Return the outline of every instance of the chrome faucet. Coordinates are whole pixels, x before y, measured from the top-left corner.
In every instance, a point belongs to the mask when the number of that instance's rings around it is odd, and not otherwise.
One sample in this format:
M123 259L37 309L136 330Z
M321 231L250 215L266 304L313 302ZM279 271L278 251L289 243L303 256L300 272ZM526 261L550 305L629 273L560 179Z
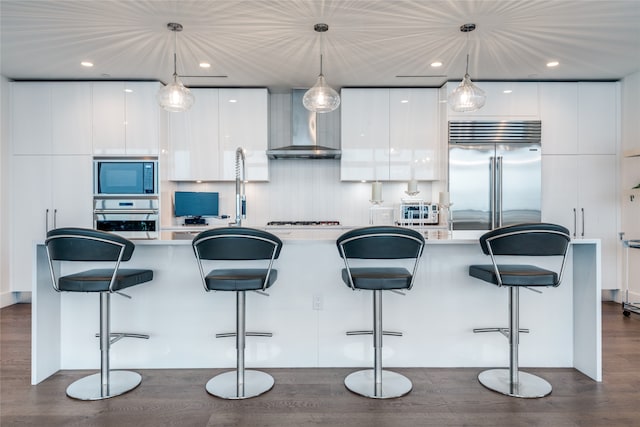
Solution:
M230 223L231 226L242 226L242 219L246 219L246 206L245 183L246 176L245 173L245 157L243 147L239 147L236 149L235 160L235 172L236 176L235 183L235 222Z

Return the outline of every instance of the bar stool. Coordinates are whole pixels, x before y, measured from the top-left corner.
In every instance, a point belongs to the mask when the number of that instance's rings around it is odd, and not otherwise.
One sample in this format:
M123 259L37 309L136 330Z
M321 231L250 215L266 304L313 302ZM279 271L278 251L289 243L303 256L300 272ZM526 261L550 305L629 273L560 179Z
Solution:
M274 235L266 231L242 227L231 227L206 230L195 237L192 243L205 291L228 291L236 293L236 332L216 334L216 338L236 336L236 370L223 373L211 378L206 385L207 392L215 396L227 399L243 399L257 396L271 389L275 383L273 377L266 373L254 370L245 370L245 336L271 337L272 333L247 332L245 325L245 311L246 291L255 291L263 294L277 280L277 270L272 268L274 260L278 258L282 247L282 241ZM263 261L267 268L247 268L246 263L242 263L243 268L230 268L226 267L214 269L205 275L203 260L218 261Z
M509 396L525 398L543 397L551 393L552 387L546 380L526 372L519 371L518 356L519 334L529 330L519 328L519 291L521 287L540 293L537 287L558 287L562 280L570 238L569 230L559 225L544 223L529 223L503 227L485 233L479 240L483 253L490 256L492 264L486 265L470 265L469 275L494 285L509 288L509 328L484 328L474 329L474 332L500 332L509 339L509 369L492 369L481 372L478 377L481 384L487 388ZM558 268L551 270L532 265L514 264L498 264L497 256L559 257Z
M125 333L110 333L110 298L113 292L131 299L121 290L153 280L153 271L145 269L128 269L120 268L121 262L129 261L136 247L132 242L118 235L90 229L76 228L60 228L49 231L45 242L53 286L57 292L77 292L100 293L100 331L98 335L100 339L101 362L100 373L87 376L69 385L66 392L69 397L82 400L100 400L120 395L133 389L141 383L141 377L138 373L124 370L110 370L110 346L121 338L128 337L148 339L148 335ZM109 262L113 266L88 270L57 277L53 261Z
M398 292L412 289L419 262L423 252L425 240L421 233L411 229L392 226L373 226L352 230L345 233L336 240L338 250L345 263L345 267L342 271L342 278L345 284L353 290L373 290L373 331L361 331L347 332L347 335L373 334L374 368L353 372L344 379L345 386L351 391L366 397L380 399L399 397L409 393L413 387L411 381L403 375L382 369L382 335L402 336L401 332L388 332L382 330L382 290ZM392 267L389 260L403 260L412 260L412 271L395 263ZM368 261L360 262L356 260L375 260L375 266L363 266Z

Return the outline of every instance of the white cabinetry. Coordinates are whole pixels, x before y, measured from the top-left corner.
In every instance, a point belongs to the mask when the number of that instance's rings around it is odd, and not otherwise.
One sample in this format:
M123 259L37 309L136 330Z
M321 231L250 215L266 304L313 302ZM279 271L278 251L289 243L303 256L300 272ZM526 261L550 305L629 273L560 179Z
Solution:
M506 119L510 118L514 120L520 119L527 120L535 119L539 116L538 97L538 83L532 82L473 82L486 93L486 101L484 106L479 110L472 112L455 112L448 108L448 117L452 119L459 120L464 118L481 120L484 119L488 120L497 118ZM447 94L450 94L459 84L459 82L447 82Z
M169 118L169 179L177 181L235 181L235 150L241 146L245 151L246 178L250 181L265 181L269 179L266 151L268 147L268 89L191 89L196 100L192 108L184 113L170 113Z
M364 180L395 181L404 181L414 178L418 180L439 180L439 160L438 91L433 89L343 89L341 109L341 143L342 147L341 172L341 180L346 181Z
M235 180L235 152L238 147L243 147L245 155L246 177L248 181L264 181L269 179L268 166L268 159L266 155L266 150L268 146L268 93L266 89L219 89L219 157L221 161L222 179L226 181Z
M11 85L12 92L11 97L12 108L11 115L11 138L14 155L47 154L91 154L91 117L90 113L91 99L91 87L89 83L28 83L16 82Z
M34 242L44 240L48 229L67 226L92 228L92 155L17 155L12 157L11 208L11 291L31 291L34 260Z
M542 213L542 221L562 224L571 231L573 238L600 238L602 243L602 289L618 289L617 258L618 243L617 236L617 221L616 166L616 155L545 155L542 161L543 190Z
M157 93L160 88L160 83L154 82L94 82L92 86L93 94L92 113L93 121L93 154L98 155L158 155L160 128L162 110L156 100Z
M618 83L540 83L540 106L542 125L542 148L543 154L615 154L617 149L619 110Z
M599 238L602 242L602 271L603 289L619 289L617 258L619 245L617 233L619 213L617 191L617 160L616 151L618 143L618 91L616 83L540 83L542 133L543 198L542 203L542 217L544 221L560 223L570 229L574 238Z

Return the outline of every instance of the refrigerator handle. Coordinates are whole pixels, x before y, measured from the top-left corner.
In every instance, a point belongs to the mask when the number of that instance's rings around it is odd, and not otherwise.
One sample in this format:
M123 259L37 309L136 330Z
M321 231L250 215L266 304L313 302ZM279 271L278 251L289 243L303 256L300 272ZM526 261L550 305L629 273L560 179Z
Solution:
M489 206L490 214L490 225L491 229L495 229L497 221L496 220L496 157L492 156L490 159L490 196Z
M502 183L503 176L502 172L503 156L497 157L496 172L496 184L497 188L496 207L495 209L497 218L497 226L502 228L503 222L502 214L503 202L503 181Z
M573 225L573 237L576 238L577 228L577 212L576 208L573 208L573 214L574 218Z
M585 234L585 219L584 208L581 208L582 222L582 226L581 237L584 238Z

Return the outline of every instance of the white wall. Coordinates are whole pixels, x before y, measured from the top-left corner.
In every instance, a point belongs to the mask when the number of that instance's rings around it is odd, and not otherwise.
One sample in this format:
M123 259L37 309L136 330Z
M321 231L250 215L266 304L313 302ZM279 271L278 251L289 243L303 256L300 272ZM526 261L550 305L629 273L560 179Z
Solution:
M621 121L622 149L623 153L631 150L640 151L640 73L639 71L624 78L621 83L621 110L622 114ZM628 158L622 157L621 174L621 215L622 229L625 233L625 239L640 239L640 198L637 193L633 203L630 199L630 189L640 183L640 156ZM629 249L629 279L630 302L640 303L640 249ZM623 256L623 268L626 261Z
M13 300L10 290L8 250L9 246L9 192L9 157L10 153L9 146L9 82L4 76L0 76L0 307L12 304Z

